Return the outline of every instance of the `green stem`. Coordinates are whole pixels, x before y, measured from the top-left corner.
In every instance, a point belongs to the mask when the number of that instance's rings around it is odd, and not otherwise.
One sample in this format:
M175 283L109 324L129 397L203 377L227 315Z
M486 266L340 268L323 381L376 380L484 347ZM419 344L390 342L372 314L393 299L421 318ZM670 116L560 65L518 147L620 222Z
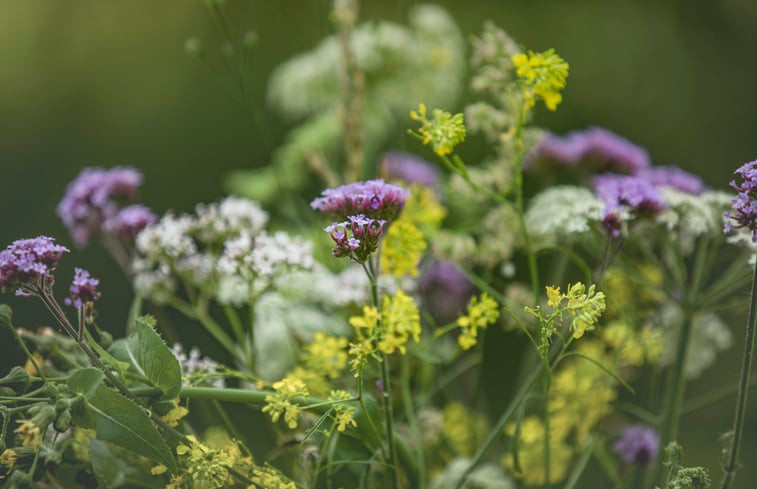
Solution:
M757 267L755 265L752 286L749 314L746 329L746 335L742 365L732 433L732 441L727 462L723 469L725 473L721 485L721 489L729 489L738 467L738 459L743 432L750 378L755 342L755 331L757 327Z
M663 408L662 423L660 430L661 446L666 446L677 437L680 412L684 394L686 380L684 375L685 363L689 346L692 327L692 315L688 310L684 310L684 317L679 334L674 363L668 380L668 394ZM658 457L654 472L653 481L659 483L661 480L663 465L662 457Z
M415 447L415 455L418 474L418 489L426 489L425 460L421 436L416 418L410 381L410 373L409 362L406 356L403 355L401 365L402 392L403 398L403 404Z
M244 340L244 328L238 314L234 308L229 305L223 307L226 316L239 344L242 344Z
M231 337L224 331L222 327L215 322L205 309L195 307L177 298L173 298L169 303L173 307L186 316L200 322L203 326L235 359L237 355L237 346Z
M551 485L551 467L550 438L551 432L550 427L549 404L549 393L551 381L551 377L549 374L548 364L545 369L545 375L543 389L543 407L544 429L544 461L545 473L544 486L546 489L550 489Z
M42 380L46 382L46 378L44 373L42 369L18 333L15 327L8 322L8 327L11 331L15 338L17 342L22 349L25 354L36 370L39 376Z

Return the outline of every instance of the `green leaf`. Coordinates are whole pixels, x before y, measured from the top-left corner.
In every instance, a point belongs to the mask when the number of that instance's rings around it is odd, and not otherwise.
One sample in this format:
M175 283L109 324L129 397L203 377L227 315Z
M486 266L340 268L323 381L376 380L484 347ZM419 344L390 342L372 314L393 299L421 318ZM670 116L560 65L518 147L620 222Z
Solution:
M162 478L151 476L141 469L130 464L117 455L105 444L96 439L92 439L89 448L89 454L94 474L98 482L98 487L110 489L127 488L158 489L164 487L164 482Z
M91 399L95 394L97 390L102 384L104 376L103 372L96 368L88 367L75 370L70 376L67 383L71 391L78 394L82 394L86 400Z
M72 411L75 424L81 427L96 429L96 439L109 442L148 458L157 464L165 465L172 473L177 473L177 466L171 450L150 419L145 409L138 406L133 402L125 397L101 384L96 389L87 401Z
M108 367L118 372L120 378L125 378L125 373L129 368L129 363L120 361L115 358L98 344L92 337L88 330L85 327L84 332L86 339L89 344Z
M180 394L182 383L180 366L177 359L154 328L156 320L148 315L136 319L135 331L129 338L114 342L110 349L111 354L117 359L129 363L133 371L144 378L152 385L164 391L160 399L174 399Z

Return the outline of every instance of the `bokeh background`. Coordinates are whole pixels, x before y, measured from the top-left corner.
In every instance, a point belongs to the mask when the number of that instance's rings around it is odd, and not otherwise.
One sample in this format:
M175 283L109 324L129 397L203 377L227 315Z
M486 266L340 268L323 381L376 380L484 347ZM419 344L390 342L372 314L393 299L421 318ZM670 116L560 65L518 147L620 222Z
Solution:
M197 36L212 50L219 44L218 31L201 0L133 0L128 2L0 0L0 246L19 238L47 234L70 246L71 242L54 212L67 184L85 166L134 165L145 174L141 200L157 212L190 210L197 202L213 201L224 194L223 180L230 170L258 167L269 163L273 149L282 142L289 125L265 105L265 88L270 73L281 61L309 48L333 32L328 0L231 0L234 22L257 33L250 80L252 106L265 128L253 126L233 96L227 72L203 65L183 52L186 38ZM674 164L701 175L712 187L725 188L736 166L757 158L757 2L751 0L569 1L448 0L437 2L452 13L467 36L478 33L486 19L492 19L525 46L538 51L553 47L570 62L571 72L562 105L556 113L539 112L536 123L557 133L599 124L647 148L657 164ZM119 334L132 295L127 281L100 249L72 253L60 266L66 276L76 264L103 278L100 321ZM681 440L687 450L687 463L706 465L718 480L719 436L731 422L732 400L684 418ZM734 325L736 344L714 369L688 387L693 395L735 380L741 352L741 324ZM374 0L361 3L361 18L403 21L416 1ZM16 312L16 324L32 327L49 321L35 302L5 296ZM757 394L752 396L743 460L757 458ZM22 359L6 333L0 334L0 373ZM747 465L737 478L737 487L757 487L757 470ZM399 141L405 127L397 127ZM406 147L418 150L411 140Z

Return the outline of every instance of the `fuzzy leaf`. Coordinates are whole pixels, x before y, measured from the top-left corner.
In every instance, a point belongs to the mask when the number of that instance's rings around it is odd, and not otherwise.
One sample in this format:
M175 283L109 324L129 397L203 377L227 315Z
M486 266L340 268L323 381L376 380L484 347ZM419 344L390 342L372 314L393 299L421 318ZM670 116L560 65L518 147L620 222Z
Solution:
M73 372L68 379L68 385L71 391L78 394L82 394L86 400L91 399L95 394L97 390L102 384L104 376L103 372L96 368L88 367L78 369Z
M133 371L144 377L155 387L159 388L164 392L160 399L173 399L179 396L182 384L180 366L177 359L154 328L155 320L149 316L144 316L136 319L135 331L130 337L114 342L110 349L110 353L117 359L129 363Z
M75 425L85 428L96 429L96 439L109 442L148 458L157 464L161 464L167 467L171 472L176 473L177 466L171 450L150 419L145 409L138 406L130 400L105 386L100 384L86 402L72 410ZM79 376L90 376L89 371Z
M92 439L89 448L89 454L94 474L98 482L99 487L110 489L123 488L121 487L132 488L157 489L164 487L162 479L146 474L143 470L131 465L118 456L105 444L96 439Z

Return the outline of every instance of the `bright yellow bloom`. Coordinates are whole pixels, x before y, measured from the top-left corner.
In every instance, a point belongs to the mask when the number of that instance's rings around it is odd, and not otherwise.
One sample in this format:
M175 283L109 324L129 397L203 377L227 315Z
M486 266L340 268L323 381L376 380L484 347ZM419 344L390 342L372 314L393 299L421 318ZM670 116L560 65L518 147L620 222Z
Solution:
M11 469L16 462L18 457L16 451L12 449L5 449L0 456L0 464L5 466L7 469Z
M267 467L254 469L251 479L254 485L248 486L248 489L296 489L295 483L291 481L286 481L281 474L272 467L266 466Z
M185 417L190 411L185 407L176 405L178 406L173 408L161 418L164 421L169 425L173 427L178 426L179 421Z
M187 435L191 445L179 444L175 450L180 457L180 462L183 466L182 474L172 477L167 487L183 488L183 480L185 475L194 482L194 487L213 489L228 487L232 479L228 470L242 457L237 442L231 441L225 446L220 448L213 448L203 443L199 442L195 436Z
M357 330L359 335L371 335L376 327L378 320L378 311L375 307L363 306L363 316L354 316L349 319L350 325ZM359 331L364 330L366 331Z
M385 272L391 275L400 276L409 275L415 277L418 273L418 265L427 246L422 232L413 224L411 220L403 216L391 223L382 245L382 262Z
M382 301L381 320L381 333L377 348L387 354L391 354L398 349L402 354L406 353L406 343L412 337L417 344L421 331L420 314L412 298L398 290L393 297L385 296Z
M487 293L482 293L480 298L474 296L470 300L467 307L467 314L459 317L456 323L462 328L458 341L459 345L465 350L471 349L477 342L478 330L486 328L488 324L493 324L499 318L499 305Z
M432 119L428 119L427 114L427 110L425 104L421 103L417 111L411 111L410 116L413 120L420 122L421 126L418 130L417 134L423 138L423 144L431 144L435 152L440 156L444 156L452 153L453 149L465 139L466 135L466 130L462 113L453 115L440 109L434 109L432 112Z
M335 417L337 425L337 430L340 432L344 432L348 426L356 427L357 423L354 419L354 415L356 411L356 407L350 406L344 402L335 402L336 401L345 401L353 398L348 392L341 390L332 390L329 396L328 400L336 403L331 407L336 413Z
M330 378L335 378L339 376L342 370L346 368L348 355L346 349L348 342L347 338L341 337L328 336L321 332L317 332L314 336L313 342L305 348L306 352L303 361L305 366L310 372Z
M276 392L265 397L266 406L263 407L262 411L268 413L274 423L278 421L283 413L287 426L291 429L296 429L301 411L300 407L291 402L295 397L300 397L304 398L309 396L309 392L303 380L294 373L290 373L285 378L280 381L273 383L272 386Z
M596 323L605 310L605 295L601 292L595 292L595 285L591 285L587 291L584 285L581 282L568 286L568 290L564 297L567 299L567 307L570 313L574 318L570 325L574 338L578 339L587 331L593 330Z
M554 52L554 48L541 53L530 51L526 54L522 53L513 56L512 61L522 85L524 100L528 109L534 106L536 96L541 98L548 109L554 112L562 99L561 91L565 86L569 70L569 66L567 62Z
M18 420L19 426L15 431L22 439L22 446L35 449L39 448L42 444L42 435L39 427L30 420Z

